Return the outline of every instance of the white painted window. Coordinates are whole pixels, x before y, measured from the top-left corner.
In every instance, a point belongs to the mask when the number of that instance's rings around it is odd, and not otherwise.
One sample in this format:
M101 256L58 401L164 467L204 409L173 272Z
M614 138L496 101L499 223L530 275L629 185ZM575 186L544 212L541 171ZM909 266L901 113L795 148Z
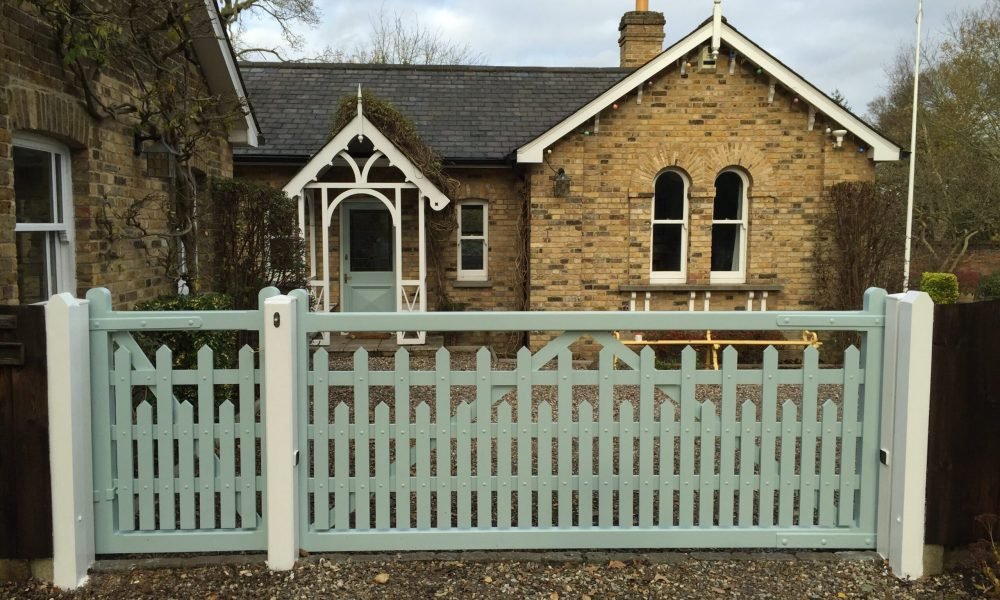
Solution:
M674 170L666 170L656 177L652 206L651 235L651 268L650 283L686 283L688 237L689 183L686 175Z
M720 173L715 184L716 192L713 209L711 257L711 271L710 278L712 283L744 283L746 279L748 225L748 179L742 172L735 170L727 170Z
M36 135L16 133L13 138L14 185L15 207L15 234L19 303L26 304L48 300L51 295L63 292L75 293L75 277L73 239L73 212L70 159L69 150L61 144Z
M484 201L463 201L458 206L458 281L487 281L488 275L488 204Z

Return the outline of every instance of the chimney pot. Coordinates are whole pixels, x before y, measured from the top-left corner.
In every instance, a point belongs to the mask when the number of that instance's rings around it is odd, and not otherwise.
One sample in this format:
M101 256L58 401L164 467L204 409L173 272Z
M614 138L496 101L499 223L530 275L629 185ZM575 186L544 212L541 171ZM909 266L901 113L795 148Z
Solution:
M636 0L636 12L647 12L649 9L649 4L648 0Z

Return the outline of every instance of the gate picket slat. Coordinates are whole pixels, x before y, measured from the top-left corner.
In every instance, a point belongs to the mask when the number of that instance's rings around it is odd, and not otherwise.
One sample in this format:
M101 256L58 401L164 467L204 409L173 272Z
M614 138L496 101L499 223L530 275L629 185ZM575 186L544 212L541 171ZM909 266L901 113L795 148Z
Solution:
M818 367L818 351L811 347L804 350L804 361L802 391L802 432L800 472L800 495L799 526L815 525L816 483L816 456L818 395L817 383Z
M614 356L613 351L606 347L600 351L599 364L598 450L599 489L598 497L598 521L600 528L613 527L614 511L612 490L614 437L617 437L618 430L613 420L613 400L614 390L612 377L614 366Z
M156 520L154 496L154 472L153 443L154 433L152 417L152 408L149 403L144 401L139 406L137 410L138 440L138 479L137 484L139 491L139 530L144 531L156 531Z
M497 409L497 527L501 529L510 529L512 521L511 489L512 483L511 471L512 447L512 436L511 405L507 402L502 402Z
M131 355L127 349L119 347L114 356L115 362L113 380L115 392L116 446L118 489L118 519L120 532L135 531L135 492L133 478L132 390L131 381Z
M836 520L834 497L834 473L836 461L836 442L839 436L839 424L837 420L837 407L833 401L828 400L823 404L822 415L822 431L820 461L820 500L818 525L833 527Z
M349 485L351 479L350 468L350 449L349 432L351 415L347 402L341 402L334 408L334 438L335 442L334 457L334 527L339 531L350 529L350 501L351 497Z
M706 401L699 406L701 424L699 433L700 455L699 473L700 485L698 491L698 526L702 528L709 528L714 526L714 515L715 505L714 500L715 484L716 440L719 418L716 413L716 405L710 401Z
M371 498L371 460L369 447L371 423L370 418L368 355L364 348L359 348L354 355L354 368L353 375L355 439L354 457L355 477L354 507L355 511L355 529L361 531L371 530L370 502Z
M593 408L589 401L583 401L579 408L579 486L579 527L588 529L593 527L594 473L593 464L593 447L594 437Z
M769 346L764 350L761 421L761 447L759 521L760 526L769 527L774 525L774 507L776 479L778 476L775 455L779 428L776 415L777 407L777 390L778 352L774 346Z
M471 510L472 492L470 488L472 479L471 464L471 428L470 407L468 403L461 401L456 411L456 448L457 464L456 479L457 501L457 526L461 529L471 528L472 522Z
M256 498L256 485L257 461L255 425L256 421L255 411L254 352L250 346L245 345L239 352L239 391L240 471L240 500L241 528L252 529L257 527L258 521Z
M531 528L533 512L532 491L530 487L533 455L530 431L532 423L532 376L531 353L528 348L522 347L517 354L517 365L516 369L517 385L517 484L517 524L518 528L526 529Z
M653 491L654 407L655 352L648 345L640 352L639 421L639 527L653 527Z
M446 348L441 348L435 354L435 438L436 466L435 470L437 483L435 496L437 508L436 525L437 529L444 530L451 528L452 522L451 476L452 472L451 443L451 421L452 417L451 400L451 387L450 354Z
M394 360L396 383L394 392L396 433L394 470L395 480L395 508L394 517L396 529L405 530L410 529L411 517L411 491L408 485L411 471L411 449L409 436L410 414L410 376L409 353L405 348L398 348Z
M757 459L757 447L755 434L756 416L756 408L752 401L746 400L741 407L740 432L739 505L738 526L743 527L753 527L754 513L754 492L756 491L754 470Z
M198 364L198 442L199 506L199 528L203 530L216 528L215 509L215 411L213 377L214 354L210 347L204 345L197 354Z
M491 479L493 466L492 453L492 409L491 352L485 347L477 351L476 362L477 366L476 371L477 380L476 391L476 495L476 526L481 529L489 529L492 525L493 503L492 498Z
M550 528L552 524L552 502L553 498L552 481L552 431L553 427L551 406L547 401L543 401L538 407L538 443L537 447L538 467L538 485L537 502L538 528Z
M665 399L660 406L660 436L659 459L659 477L660 485L658 491L658 526L662 528L673 527L674 523L674 496L675 488L673 484L675 473L675 454L674 449L677 426L675 419L675 405L671 400Z
M329 356L323 348L313 354L313 369L314 374L313 395L313 416L312 420L314 435L312 451L314 474L313 511L313 526L316 531L325 531L330 529L329 482L329 441L327 436L329 420Z
M156 406L157 454L158 462L157 466L159 511L159 529L164 530L176 530L174 480L174 444L173 421L174 403L172 377L172 351L164 345L156 351L157 392ZM213 380L210 372L209 381Z
M619 458L618 521L618 526L622 529L629 529L633 527L634 521L634 488L633 484L634 472L634 412L631 402L625 401L619 404L619 421L620 425Z
M372 432L372 438L374 439L375 457L375 528L380 531L390 530L390 498L391 484L389 471L390 467L389 445L390 447L389 406L381 401L375 408L375 417Z
M220 453L220 509L221 529L234 529L236 525L236 506L235 457L235 430L234 407L233 403L227 400L220 407L219 413L220 429L219 439Z
M416 453L416 527L421 530L428 530L431 525L431 481L430 470L431 462L430 441L431 437L430 406L425 402L421 402L417 407L415 412L416 426L416 439L415 443Z
M855 526L855 490L854 479L857 474L857 451L859 428L859 408L858 404L860 383L859 366L860 353L856 347L851 346L844 353L844 372L842 421L843 425L840 462L839 527Z
M679 491L680 499L678 511L678 520L681 527L692 527L694 523L694 509L693 502L694 490L693 486L694 468L695 414L698 409L695 397L696 352L690 345L682 351L680 409L681 414L680 431L680 468Z
M570 485L573 473L573 441L574 433L572 428L573 398L573 376L572 355L569 350L562 350L558 356L558 376L557 431L558 459L556 483L558 487L557 498L558 526L563 529L570 529L573 524L573 490Z
M721 422L720 429L720 483L719 506L719 527L732 527L734 520L735 466L735 460L737 448L736 439L740 426L736 421L736 386L735 377L738 366L738 355L734 346L729 346L723 351L722 380Z
M185 530L196 530L195 507L195 490L197 485L194 474L194 428L193 407L190 402L185 401L180 404L178 411L179 438L178 443L179 463L180 529Z
M795 472L797 413L796 405L790 400L786 400L782 406L781 433L780 468L779 513L778 525L782 527L790 527L794 526L795 483Z

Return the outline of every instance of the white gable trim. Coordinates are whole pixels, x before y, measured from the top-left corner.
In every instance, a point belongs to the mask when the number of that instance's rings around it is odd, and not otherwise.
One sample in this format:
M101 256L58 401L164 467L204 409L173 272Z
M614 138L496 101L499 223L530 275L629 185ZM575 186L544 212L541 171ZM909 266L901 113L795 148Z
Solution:
M260 132L247 101L247 94L243 84L235 58L231 49L214 0L204 0L208 21L213 35L198 35L193 41L193 46L204 71L207 82L211 91L237 100L244 105L244 118L233 123L229 129L229 142L235 145L257 147L259 143Z
M369 138L377 152L381 153L388 160L390 165L402 172L406 181L415 185L420 195L427 198L433 210L441 210L450 202L447 196L436 187L389 139L385 137L371 121L360 112L320 150L310 160L284 187L283 191L290 197L300 196L304 188L316 179L322 170L331 164L341 152L346 152L351 141L355 138ZM365 183L375 188L379 187L376 183ZM366 167L365 176L369 172Z
M870 147L875 161L895 161L900 159L901 148L874 130L760 48L725 22L721 29L722 42L732 47L735 51L760 67L784 87L846 129ZM654 58L607 91L543 134L517 150L517 163L542 163L546 149L585 123L613 103L638 88L677 61L684 58L703 44L713 39L715 27L713 22L709 21L680 41Z

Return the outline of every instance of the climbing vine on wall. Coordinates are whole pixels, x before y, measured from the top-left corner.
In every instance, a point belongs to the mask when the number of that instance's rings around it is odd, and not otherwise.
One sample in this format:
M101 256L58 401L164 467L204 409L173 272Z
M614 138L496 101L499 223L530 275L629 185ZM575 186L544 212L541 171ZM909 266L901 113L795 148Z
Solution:
M199 183L193 166L214 140L224 139L230 123L245 113L241 102L208 92L202 84L203 76L195 50L196 40L216 37L204 1L195 0L27 0L54 33L55 49L74 84L79 88L83 107L96 122L115 121L143 140L163 143L174 160L164 198L139 197L123 208L99 211L97 230L106 234L108 247L125 238L143 242L147 250L157 249L157 260L167 276L177 276L184 267L197 277ZM167 227L152 227L142 222L143 209L162 201L163 205L153 212L166 215ZM183 247L186 258L182 264L177 255Z

